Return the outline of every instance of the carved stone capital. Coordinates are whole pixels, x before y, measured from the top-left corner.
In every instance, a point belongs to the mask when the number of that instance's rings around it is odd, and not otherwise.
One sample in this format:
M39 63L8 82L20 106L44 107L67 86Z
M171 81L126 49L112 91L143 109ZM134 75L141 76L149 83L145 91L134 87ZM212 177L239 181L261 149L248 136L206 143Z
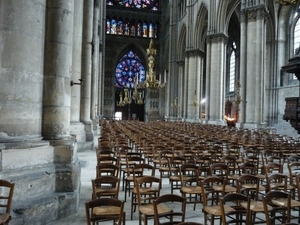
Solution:
M205 56L205 53L199 49L192 49L194 50L189 50L185 52L187 57L192 56L198 56L202 57Z
M215 34L212 34L207 36L206 42L209 43L217 43L222 42L226 44L228 40L228 36L227 36L223 33L219 33Z

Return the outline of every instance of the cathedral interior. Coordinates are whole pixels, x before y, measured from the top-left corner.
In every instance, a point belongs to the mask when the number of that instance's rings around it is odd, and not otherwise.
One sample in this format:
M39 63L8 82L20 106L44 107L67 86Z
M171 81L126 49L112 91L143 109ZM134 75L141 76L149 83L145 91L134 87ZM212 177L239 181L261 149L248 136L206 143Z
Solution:
M46 224L73 214L78 210L80 191L80 164L77 153L89 149L94 149L94 139L101 131L102 121L125 120L141 121L141 126L157 121L224 126L231 126L236 128L274 133L297 139L300 131L300 105L299 92L300 66L300 2L284 0L97 0L17 0L13 1L1 0L0 14L1 28L0 39L0 162L1 178L15 183L14 197L11 224Z

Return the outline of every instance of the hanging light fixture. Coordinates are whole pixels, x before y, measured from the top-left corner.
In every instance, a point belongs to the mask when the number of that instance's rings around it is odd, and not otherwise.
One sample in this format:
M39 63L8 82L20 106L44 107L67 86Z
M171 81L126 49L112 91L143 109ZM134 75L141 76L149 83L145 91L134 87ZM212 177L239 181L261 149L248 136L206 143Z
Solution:
M165 87L166 83L161 84L159 80L156 79L156 75L154 71L154 59L156 54L156 50L155 48L153 39L150 39L149 48L147 49L148 63L148 71L146 79L144 86L147 88L152 89L156 89Z
M294 5L298 3L300 1L298 0L279 0L275 2L281 5L287 6L288 5Z
M123 95L121 91L120 94L120 100L117 104L117 106L123 107L124 106L128 104L132 104L130 103L132 102L130 97L129 96L129 92L127 88L125 89L124 90L124 98L123 100Z

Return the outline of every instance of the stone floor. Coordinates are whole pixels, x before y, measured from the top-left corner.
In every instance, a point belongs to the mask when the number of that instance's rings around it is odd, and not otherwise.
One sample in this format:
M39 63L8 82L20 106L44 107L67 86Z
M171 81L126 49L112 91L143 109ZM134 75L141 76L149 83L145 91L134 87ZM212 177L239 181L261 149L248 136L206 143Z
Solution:
M95 151L90 150L86 150L86 151L78 153L79 159L81 163L82 170L81 171L81 191L80 206L77 214L66 218L60 221L53 222L47 225L70 225L68 224L77 225L86 225L85 213L84 202L90 200L92 191L91 185L91 181L95 176L96 158ZM202 205L198 204L195 212L193 209L193 205L188 203L186 211L186 221L193 221L203 223ZM135 212L133 216L133 220L130 220L131 197L127 197L127 200L125 204L126 216L126 225L138 225L138 221L137 212ZM169 183L167 178L163 178L163 181L161 194L170 193L170 188ZM119 198L124 200L124 191L122 191L122 187L120 187L120 193ZM105 223L100 223L103 225L112 224L110 221ZM149 225L153 225L153 220L149 221ZM179 191L175 191L175 193L180 195Z
M95 151L89 150L85 150L87 151L77 153L82 167L81 174L81 192L80 205L77 214L55 222L47 225L70 225L68 224L77 225L86 225L85 213L84 202L90 200L92 191L91 184L91 179L95 178L96 156ZM193 206L188 204L186 211L186 215L187 221L192 221L203 222L202 205L198 205L195 211L193 211ZM130 216L131 212L130 208L131 206L131 197L127 197L127 200L125 204L126 216L126 225L138 225L138 214L136 211L133 216L133 220L130 220ZM170 193L170 187L167 178L163 178L163 181L161 194ZM119 198L124 200L124 191L122 191L122 187L120 187L120 193ZM153 225L153 221L149 221L149 225ZM178 195L180 193L175 191ZM111 222L109 223L106 224L112 224Z

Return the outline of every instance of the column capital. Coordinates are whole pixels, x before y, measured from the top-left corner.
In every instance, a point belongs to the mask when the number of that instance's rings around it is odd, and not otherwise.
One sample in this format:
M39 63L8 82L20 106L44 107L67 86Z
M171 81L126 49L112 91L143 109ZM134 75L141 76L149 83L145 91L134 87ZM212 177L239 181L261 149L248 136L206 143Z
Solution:
M228 35L227 37L224 33L215 33L217 34L212 34L207 36L206 41L206 43L216 43L220 42L227 43L228 39Z
M203 50L197 49L191 49L193 50L188 50L185 52L186 56L189 56L187 57L192 56L200 56L204 57L205 56L205 52L201 51Z
M268 13L268 11L265 5L261 4L256 6L247 8L243 8L240 13L240 18L241 22L247 22L259 20L264 20L266 17Z

